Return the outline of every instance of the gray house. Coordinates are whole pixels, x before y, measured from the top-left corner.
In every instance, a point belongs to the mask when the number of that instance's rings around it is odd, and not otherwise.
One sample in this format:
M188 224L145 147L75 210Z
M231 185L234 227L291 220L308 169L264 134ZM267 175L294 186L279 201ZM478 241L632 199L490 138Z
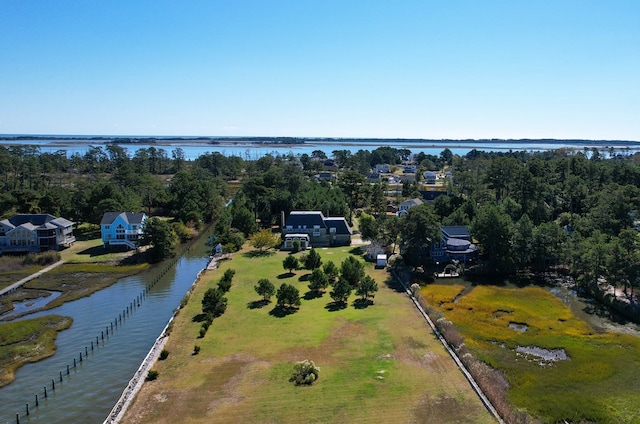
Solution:
M282 249L289 250L293 249L294 243L297 242L301 249L305 249L311 247L323 247L345 245L349 245L351 241L352 230L344 217L326 217L319 211L292 211L287 218L282 228L282 234L283 244Z
M74 223L64 218L60 218L47 214L20 214L7 219L0 221L0 253L10 252L25 253L46 251L47 250L58 250L69 246L75 242L75 237L73 234L73 225Z

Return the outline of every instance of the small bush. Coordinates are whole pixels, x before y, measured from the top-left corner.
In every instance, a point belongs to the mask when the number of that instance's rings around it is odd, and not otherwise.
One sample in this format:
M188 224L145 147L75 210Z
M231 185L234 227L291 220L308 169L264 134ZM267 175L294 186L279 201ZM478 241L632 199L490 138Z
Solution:
M203 338L206 334L207 332L207 328L202 325L199 331L199 338Z
M166 360L169 355L169 351L167 349L163 349L160 354L159 356L159 360Z
M199 354L199 353L201 349L199 345L195 345L193 351L193 355L195 355Z
M148 381L153 381L157 379L159 375L159 372L156 370L149 370L146 379Z
M40 266L53 264L61 260L60 252L52 251L47 251L42 253L36 254L29 254L23 259L22 264L25 265L40 265Z
M288 381L295 382L296 385L310 385L318 379L320 369L315 365L313 361L306 359L306 360L299 362L294 365L294 372Z

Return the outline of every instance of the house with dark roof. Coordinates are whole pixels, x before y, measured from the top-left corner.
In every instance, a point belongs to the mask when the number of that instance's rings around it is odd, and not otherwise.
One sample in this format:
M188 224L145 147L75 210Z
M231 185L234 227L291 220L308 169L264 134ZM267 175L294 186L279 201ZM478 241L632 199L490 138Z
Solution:
M23 252L27 253L44 251L49 250L58 250L69 246L75 242L75 238L73 234L73 222L66 219L57 217L47 214L19 214L7 219L0 221L0 254L7 252Z
M352 230L344 217L325 217L321 211L292 211L286 219L282 227L283 250L292 250L296 241L301 250L313 247L325 247L332 246L349 245L351 241Z
M125 246L131 249L138 248L139 242L143 235L143 229L147 216L145 213L121 212L108 212L103 215L100 225L103 244L105 248L109 246Z
M433 262L447 263L456 260L464 263L478 258L479 252L478 247L472 243L472 238L466 226L441 226L442 237L440 242L431 244L430 257Z

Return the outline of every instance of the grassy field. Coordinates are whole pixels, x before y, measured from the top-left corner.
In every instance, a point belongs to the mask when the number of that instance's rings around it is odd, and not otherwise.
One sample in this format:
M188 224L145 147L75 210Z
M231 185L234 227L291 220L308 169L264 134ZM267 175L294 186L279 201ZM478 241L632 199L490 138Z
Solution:
M595 334L586 323L576 318L562 302L546 290L539 288L508 289L492 286L479 286L453 303L452 286L430 285L422 289L424 300L439 299L433 305L440 308L466 338L466 345L478 358L503 371L510 384L508 395L512 404L527 411L531 415L549 423L567 421L571 422L626 423L640 423L640 338L617 333ZM518 346L543 348L549 350L565 350L568 360L548 361L514 351Z
M0 365L0 388L14 380L14 371L26 363L40 360L55 354L55 339L58 332L71 326L72 322L71 318L53 315L18 322L6 323L0 323Z
M269 278L277 288L283 282L295 285L303 296L307 291L307 271L299 270L292 277L282 268L283 252L258 257L245 251L222 263L219 270L207 272L197 285L188 303L176 319L167 346L169 357L155 365L159 379L145 384L125 417L126 423L221 422L279 423L320 422L468 422L489 423L494 421L405 295L386 283L387 273L367 265L367 272L375 278L380 288L373 305L361 309L354 306L355 295L350 296L348 308L333 309L328 293L319 298L307 296L294 314L279 314L273 303L263 305L253 288L259 278ZM226 268L236 269L226 312L214 321L204 338L198 338L200 323L193 321L200 313L204 290L215 285ZM288 381L295 362L310 358L320 369L319 379L310 387L297 387ZM324 262L331 260L338 265L349 253L349 248L319 249ZM193 355L194 345L202 347L199 355Z

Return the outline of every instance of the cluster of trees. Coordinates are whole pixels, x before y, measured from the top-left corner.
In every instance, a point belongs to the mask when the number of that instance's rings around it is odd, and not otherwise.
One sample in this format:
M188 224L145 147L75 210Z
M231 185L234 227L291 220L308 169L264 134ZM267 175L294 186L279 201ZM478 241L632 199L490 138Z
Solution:
M229 291L232 285L232 280L236 270L231 269L227 269L219 281L216 288L209 288L205 293L202 302L202 310L204 317L204 321L201 326L199 336L200 338L204 337L214 318L221 316L226 311L227 305L227 299L224 295Z

